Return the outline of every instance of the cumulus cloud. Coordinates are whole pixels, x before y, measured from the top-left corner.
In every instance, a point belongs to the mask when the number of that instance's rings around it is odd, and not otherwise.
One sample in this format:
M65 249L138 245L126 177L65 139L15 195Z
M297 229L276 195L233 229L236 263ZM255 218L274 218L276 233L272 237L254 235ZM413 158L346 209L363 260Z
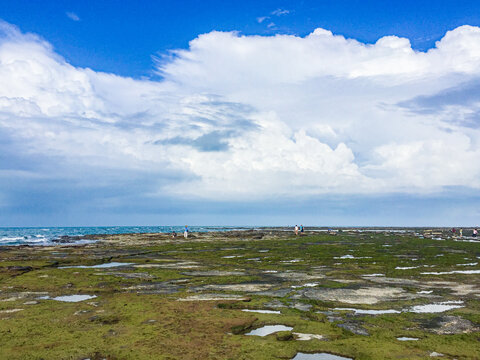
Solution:
M154 197L163 194L176 197L237 200L330 194L430 193L451 187L480 188L480 129L456 118L459 113L476 117L480 103L474 95L460 102L461 89L476 89L476 80L480 74L480 28L465 26L450 31L427 53L413 50L408 39L391 36L381 38L374 44L365 44L318 28L306 37L287 35L263 36L245 36L232 32L214 32L200 35L191 41L188 49L174 50L156 62L161 81L139 80L72 66L56 53L48 42L32 34L24 34L11 25L2 22L0 30L0 133L7 141L1 141L0 152L14 151L14 156L0 164L0 179L33 177L69 179L79 186L132 184L137 178L152 177L147 186L135 188L144 196Z

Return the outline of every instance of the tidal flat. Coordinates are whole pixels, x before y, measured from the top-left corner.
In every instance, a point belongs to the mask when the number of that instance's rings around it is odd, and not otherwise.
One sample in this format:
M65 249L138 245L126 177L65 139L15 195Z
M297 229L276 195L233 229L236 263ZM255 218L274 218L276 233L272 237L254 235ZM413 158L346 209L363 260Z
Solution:
M92 242L75 245L59 243L55 246L6 246L0 248L0 359L277 359L314 358L312 354L351 359L480 359L480 243L446 237L431 239L409 231L373 231L309 232L299 237L287 231L261 230L197 233L185 239L164 234L133 234L88 236ZM254 330L279 324L280 331L263 336L245 336ZM79 301L58 301L54 299L74 299Z

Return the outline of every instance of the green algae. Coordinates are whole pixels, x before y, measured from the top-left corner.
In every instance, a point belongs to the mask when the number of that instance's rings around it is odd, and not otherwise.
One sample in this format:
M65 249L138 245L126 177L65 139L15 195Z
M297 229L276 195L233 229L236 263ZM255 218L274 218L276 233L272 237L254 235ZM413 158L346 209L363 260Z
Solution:
M338 312L336 320L330 321L329 316L316 311L329 311L336 307L346 307L345 303L302 298L301 291L291 287L315 281L315 288L336 290L391 286L383 283L375 283L361 275L381 272L387 278L413 280L418 283L393 285L412 295L425 288L432 288L435 293L426 297L380 302L374 305L356 303L355 308L374 309L401 308L438 301L463 299L465 307L447 313L465 318L478 325L480 321L479 280L475 275L454 274L437 276L420 274L427 271L450 271L460 264L474 261L480 254L477 244L416 238L408 235L362 234L343 233L336 236L313 234L302 237L271 235L255 240L241 234L229 237L197 238L181 243L169 242L161 236L147 244L119 243L113 240L78 247L40 248L4 248L0 254L0 359L80 359L84 358L135 359L290 359L298 352L329 352L357 359L427 359L432 351L446 354L445 358L478 359L480 334L477 327L466 333L439 335L422 326L437 315L409 313L359 316ZM324 335L324 340L282 341L274 334L261 338L242 336L248 328L275 324L292 326L294 332ZM273 291L286 289L292 292L271 295L256 291L220 290L202 290L206 285L271 284ZM250 301L176 301L200 291L206 293L221 293L247 295ZM119 269L62 269L58 267L77 265L95 265L112 261L133 263L142 267L131 266ZM74 303L64 303L41 298L40 292L51 296L86 294L97 295L95 299ZM203 271L242 272L246 275L198 276L188 274L192 265ZM344 323L360 325L368 331L369 336L358 335L337 326ZM470 285L471 292L457 294L448 286L437 282L452 282ZM299 277L279 277L270 271L289 274L296 273L322 277L315 280L303 280ZM268 308L281 310L281 314L244 313L243 308L257 309ZM401 336L416 337L420 341L400 343L396 338ZM312 305L308 311L295 309L295 302ZM9 268L30 266L31 270L23 272ZM276 308L265 305L274 301L282 307ZM396 267L421 266L401 271ZM354 259L337 259L350 254ZM141 293L146 289L155 293ZM62 252L60 257L51 252Z

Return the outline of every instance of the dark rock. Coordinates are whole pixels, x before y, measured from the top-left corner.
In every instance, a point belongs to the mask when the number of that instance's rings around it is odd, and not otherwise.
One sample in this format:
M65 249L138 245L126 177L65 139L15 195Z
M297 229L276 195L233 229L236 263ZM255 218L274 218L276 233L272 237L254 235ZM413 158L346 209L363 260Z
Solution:
M370 335L366 329L355 323L351 322L344 322L346 323L338 324L337 325L337 326L353 333L357 335L368 336Z
M110 325L117 324L120 320L120 318L116 316L112 315L96 315L89 318L89 320L93 322L100 323L104 325Z
M312 307L312 305L311 304L307 304L299 302L295 302L289 307L291 307L298 310L303 311L310 311Z
M422 322L422 326L427 330L434 333L441 335L450 335L457 334L468 333L480 330L479 327L470 321L459 316L439 316Z
M24 273L32 271L34 269L30 266L8 266L7 269L10 272L17 272Z
M285 288L283 289L274 290L270 290L258 292L255 294L257 295L269 296L274 297L284 297L293 291L289 288Z
M184 287L174 284L170 282L166 281L167 282L154 282L135 285L123 289L133 292L135 292L138 294L173 294L180 291L184 289Z

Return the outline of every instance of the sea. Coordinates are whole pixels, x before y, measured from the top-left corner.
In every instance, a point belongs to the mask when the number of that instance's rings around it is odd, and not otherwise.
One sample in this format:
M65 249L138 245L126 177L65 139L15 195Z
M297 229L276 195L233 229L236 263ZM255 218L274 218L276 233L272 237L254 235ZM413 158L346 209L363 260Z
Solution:
M99 234L118 234L141 233L170 233L174 231L178 233L183 233L184 226L102 226L100 227L0 227L0 246L28 245L43 246L48 246L58 244L55 240L65 236L82 236L82 239L72 242L72 244L90 243L94 240L88 239L88 235ZM253 229L255 227L211 226L189 226L189 231L194 232L228 231Z

